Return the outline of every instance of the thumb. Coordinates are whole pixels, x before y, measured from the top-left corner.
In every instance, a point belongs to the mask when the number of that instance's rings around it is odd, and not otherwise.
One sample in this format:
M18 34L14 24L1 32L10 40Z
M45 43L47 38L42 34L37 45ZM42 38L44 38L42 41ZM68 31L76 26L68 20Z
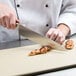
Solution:
M19 19L16 19L16 23L20 23Z
M16 28L20 22L19 19L16 19Z

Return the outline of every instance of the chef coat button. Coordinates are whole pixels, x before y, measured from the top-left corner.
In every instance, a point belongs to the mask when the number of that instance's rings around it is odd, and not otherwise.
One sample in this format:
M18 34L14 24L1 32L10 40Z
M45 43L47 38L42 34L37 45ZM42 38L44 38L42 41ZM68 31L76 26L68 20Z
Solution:
M17 3L17 7L20 7L19 3L18 5Z
M45 7L48 7L48 4L46 4Z
M50 26L48 25L50 24L46 24L46 27Z

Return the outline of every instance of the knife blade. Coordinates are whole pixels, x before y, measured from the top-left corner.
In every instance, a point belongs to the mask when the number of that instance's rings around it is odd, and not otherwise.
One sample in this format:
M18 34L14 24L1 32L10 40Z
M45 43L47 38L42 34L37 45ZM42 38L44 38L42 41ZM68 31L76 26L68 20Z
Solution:
M65 47L54 41L46 37L39 34L28 28L21 25L22 24L18 24L16 25L20 26L20 34L27 38L28 39L37 43L41 44L42 46L47 45L51 45L51 47L57 50L64 50L62 51L66 50Z

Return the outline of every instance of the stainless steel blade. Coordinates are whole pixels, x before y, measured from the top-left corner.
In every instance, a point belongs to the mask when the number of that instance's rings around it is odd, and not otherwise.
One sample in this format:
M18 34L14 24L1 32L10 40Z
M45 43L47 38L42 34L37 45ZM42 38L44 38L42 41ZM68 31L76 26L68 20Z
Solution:
M41 35L23 26L19 24L20 28L20 34L24 36L28 39L33 41L42 45L49 45L49 43L52 47L53 48L57 50L67 50L64 48L65 47L52 40Z

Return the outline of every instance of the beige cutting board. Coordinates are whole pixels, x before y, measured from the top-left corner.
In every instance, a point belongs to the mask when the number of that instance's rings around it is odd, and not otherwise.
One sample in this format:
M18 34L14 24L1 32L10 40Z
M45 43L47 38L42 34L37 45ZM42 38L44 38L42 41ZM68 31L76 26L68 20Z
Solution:
M66 66L76 64L76 45L74 47L75 48L71 50L63 51L53 50L45 54L38 55L34 56L28 56L28 53L32 50L40 47L40 45L38 44L36 45L26 46L22 47L9 49L1 50L0 51L0 76L10 76L17 75L26 74L24 75L31 73L42 71L50 69L52 69ZM74 39L74 43L75 45L76 43L76 39L74 37L73 41Z

